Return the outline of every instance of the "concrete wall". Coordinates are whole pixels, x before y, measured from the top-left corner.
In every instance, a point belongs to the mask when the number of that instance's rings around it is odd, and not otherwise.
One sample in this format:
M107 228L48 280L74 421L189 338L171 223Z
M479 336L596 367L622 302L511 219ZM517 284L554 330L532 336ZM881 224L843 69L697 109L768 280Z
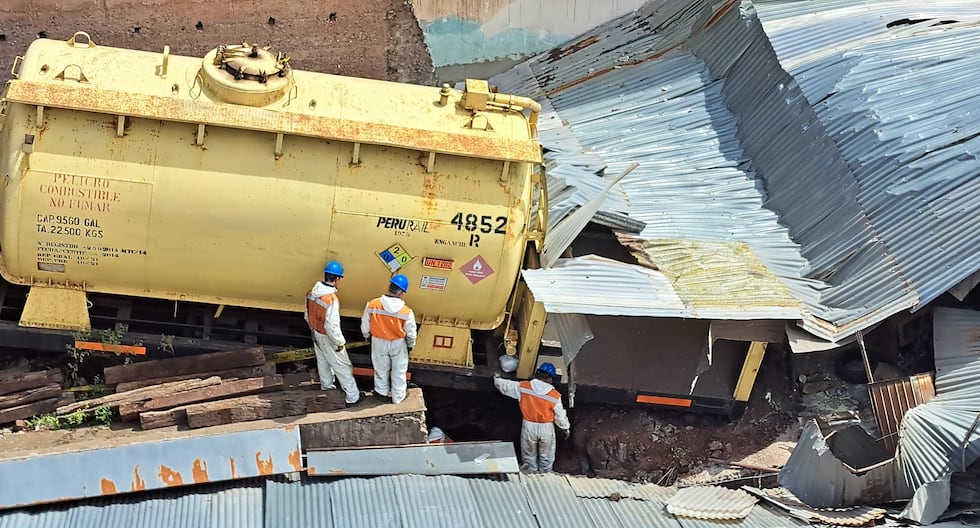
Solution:
M521 59L552 48L591 28L639 8L647 0L414 0L415 12L420 24L435 67L498 61L502 59Z

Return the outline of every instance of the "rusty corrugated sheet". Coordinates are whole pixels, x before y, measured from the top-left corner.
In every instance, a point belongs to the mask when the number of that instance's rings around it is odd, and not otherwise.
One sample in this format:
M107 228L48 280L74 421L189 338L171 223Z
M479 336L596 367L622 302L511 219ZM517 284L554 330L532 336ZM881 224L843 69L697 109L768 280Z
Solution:
M931 373L922 373L910 377L893 380L872 383L868 386L875 419L881 434L881 442L890 453L895 453L898 442L898 434L901 423L907 411L915 406L929 402L936 396Z
M882 508L859 506L848 508L820 509L806 505L785 488L778 488L760 489L746 486L742 488L750 493L783 509L794 516L812 522L819 522L837 526L864 526L884 516L886 510Z
M283 426L222 434L196 436L37 456L0 461L0 509L58 502L89 497L106 496L157 489L294 472L303 470L299 427Z

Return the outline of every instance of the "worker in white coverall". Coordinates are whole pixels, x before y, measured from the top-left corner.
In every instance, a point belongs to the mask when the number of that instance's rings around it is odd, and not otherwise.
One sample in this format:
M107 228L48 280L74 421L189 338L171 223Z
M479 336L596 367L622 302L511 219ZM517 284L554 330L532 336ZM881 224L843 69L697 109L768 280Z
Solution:
M345 348L346 342L340 327L340 303L336 293L338 282L344 277L344 270L340 263L332 260L324 269L324 279L316 283L308 294L304 316L311 329L321 387L324 390L332 389L334 375L345 393L345 398L348 408L360 402L360 393L353 375L353 367Z
M374 373L374 395L379 398L386 399L390 397L392 403L399 403L407 397L407 373L410 350L415 346L417 335L417 327L413 311L407 306L403 299L409 287L409 281L406 276L399 274L391 278L387 293L368 302L362 316L361 331L365 339L371 341L371 356Z
M552 384L557 372L552 363L543 363L536 371L534 379L519 382L501 378L499 373L494 375L494 385L504 395L518 400L523 417L521 436L521 452L524 469L531 472L548 472L552 470L555 456L555 426L561 431L564 439L569 437L570 424L562 404L561 395Z

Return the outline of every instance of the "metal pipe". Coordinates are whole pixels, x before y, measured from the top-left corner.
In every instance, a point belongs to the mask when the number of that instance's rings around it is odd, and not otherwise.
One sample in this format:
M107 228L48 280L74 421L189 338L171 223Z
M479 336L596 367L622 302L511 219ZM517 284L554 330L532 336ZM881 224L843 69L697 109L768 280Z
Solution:
M529 122L532 128L532 132L536 135L537 131L537 123L541 108L541 104L528 97L497 93L491 93L489 96L489 101L496 104L511 107L519 107L528 109L531 113L529 118Z

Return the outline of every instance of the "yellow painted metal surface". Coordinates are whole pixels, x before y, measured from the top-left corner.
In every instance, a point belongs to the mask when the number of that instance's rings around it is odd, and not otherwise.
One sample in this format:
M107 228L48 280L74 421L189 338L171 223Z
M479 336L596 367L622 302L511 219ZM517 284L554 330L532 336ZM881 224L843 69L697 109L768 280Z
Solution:
M340 285L341 315L359 317L367 300L382 294L392 273L405 273L412 283L406 300L418 315L465 321L473 329L489 329L500 325L523 258L532 200L531 174L541 155L529 116L515 102L531 101L494 94L482 111L464 108L465 92L290 70L283 97L261 107L226 102L250 97L247 89L233 97L203 80L202 59L38 39L29 48L5 94L7 116L0 143L0 165L6 178L0 199L0 270L8 281L20 284L69 282L89 291L301 312L305 294L328 260L340 260L348 271Z
M31 288L20 319L19 325L56 329L79 330L91 330L91 325L86 302L85 291L73 289L42 286L38 285Z
M472 340L469 328L455 326L447 322L441 324L423 322L419 329L416 344L409 357L410 364L430 364L448 366L467 369L473 368Z

